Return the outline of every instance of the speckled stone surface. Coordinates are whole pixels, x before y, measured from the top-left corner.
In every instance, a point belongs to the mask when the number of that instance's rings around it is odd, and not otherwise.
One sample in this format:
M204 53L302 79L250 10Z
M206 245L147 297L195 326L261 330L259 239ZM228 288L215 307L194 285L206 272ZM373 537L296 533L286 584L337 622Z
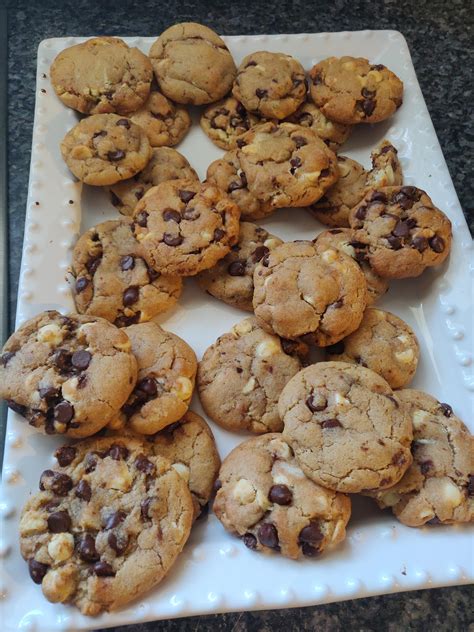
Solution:
M33 120L36 49L41 39L60 36L125 35L155 36L172 23L179 21L200 21L225 34L308 32L373 29L397 29L404 34L408 42L421 86L462 205L474 230L474 188L471 163L474 134L471 115L472 99L469 91L472 69L469 49L473 22L472 3L468 0L390 0L371 2L336 0L317 2L275 0L259 3L212 1L103 0L99 2L84 0L0 1L0 5L8 8L9 32L8 146L10 235L10 317L13 324L16 305L17 281L20 267ZM334 632L341 630L388 631L428 630L474 632L473 592L471 587L449 588L400 594L300 609L207 616L133 626L133 632L202 632L208 630L243 632L307 631ZM115 629L130 632L132 625Z

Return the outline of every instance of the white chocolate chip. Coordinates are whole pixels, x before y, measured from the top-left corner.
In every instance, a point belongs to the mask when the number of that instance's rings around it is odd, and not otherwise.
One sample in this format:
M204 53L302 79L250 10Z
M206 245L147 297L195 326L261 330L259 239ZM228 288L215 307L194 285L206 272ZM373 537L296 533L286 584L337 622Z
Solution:
M257 345L256 350L256 356L265 358L281 352L281 347L280 343L276 340L271 338L267 338L269 339L264 340Z
M354 258L356 254L355 251L354 247L352 246L347 242L342 242L339 247L340 250L349 256L353 258Z
M346 70L352 71L355 70L356 67L354 62L353 61L349 61L342 64L343 69Z
M431 518L435 515L434 514L433 510L429 509L425 509L427 510L421 511L418 515L418 517L423 520L427 518Z
M312 172L308 172L296 171L296 175L299 180L314 182L315 182L319 179L321 172L319 171Z
M48 553L55 562L62 562L70 558L74 551L74 539L72 533L60 533L54 535L48 545Z
M402 334L398 336L397 335L397 339L404 344L408 344L410 341L410 339L406 334Z
M282 241L278 239L273 238L269 238L264 241L264 246L270 249L272 249L282 244Z
M184 376L180 376L176 381L176 387L172 390L173 394L177 395L182 401L186 401L190 399L192 395L193 389L193 385L192 381L188 378Z
M414 358L414 353L412 349L408 349L406 350L401 352L397 352L395 353L395 357L397 361L402 363L405 364L412 362Z
M427 445L434 445L437 443L436 440L432 439L416 439L414 442L418 444Z
M273 476L273 480L274 484L281 484L288 485L289 483L289 479L283 474L278 473Z
M367 75L367 77L371 77L373 79L378 83L382 81L383 77L383 76L379 71L375 70L370 70Z
M282 459L287 459L291 456L291 452L290 448L287 443L281 440L277 439L272 439L269 444L269 449L278 457Z
M268 500L268 496L261 491L262 490L257 490L256 497L257 503L264 511L268 511L272 506L272 502Z
M44 594L48 600L54 603L61 603L67 600L70 595L75 591L76 587L75 574L71 566L67 567L63 567L57 570L51 570L47 572L42 582L42 589Z
M50 343L54 345L59 345L63 340L63 332L59 326L55 323L51 323L40 328L37 334L37 340L40 342Z
M173 463L172 466L181 477L187 482L189 481L190 475L190 470L188 466L182 463L178 462L177 463Z
M337 260L337 251L331 248L322 253L321 256L324 261L328 263L331 263Z
M19 528L20 532L22 536L28 536L36 534L41 533L47 530L47 523L45 519L39 515L32 515L29 511L22 516L20 521Z
M126 340L126 341L122 343L118 343L114 344L114 348L120 351L129 352L131 351L131 343L129 339Z
M285 478L288 483L288 477L300 479L305 479L306 477L302 470L297 466L289 463L280 459L276 460L272 468L272 477L275 483L281 482L276 478Z
M421 428L425 422L429 419L430 416L429 413L423 410L418 410L413 413L413 415L412 419L414 428L417 429Z
M338 166L339 176L342 178L346 177L350 172L350 168L346 163L345 161L343 162L338 162Z
M80 145L73 147L70 153L70 158L80 160L85 160L91 158L93 154L91 150L87 146L83 145Z
M233 496L239 503L243 505L252 503L255 500L256 494L255 490L252 484L249 480L243 478L238 481L234 487L233 492Z
M331 543L335 544L343 540L345 536L345 524L344 520L338 520L336 524L333 532L331 538Z
M75 401L77 395L78 385L78 377L72 377L64 382L62 386L61 393L62 391L62 397L72 403Z
M399 493L393 492L387 492L381 495L381 500L385 507L391 507L397 504L399 501L401 497Z
M238 336L244 335L251 332L252 328L251 320L245 320L235 325L232 329L233 333L237 335Z
M442 482L442 495L445 501L447 501L453 508L460 505L462 501L462 495L457 486L451 481L451 480L447 479Z
M315 297L313 296L308 295L304 295L303 298L304 301L309 304L314 306L315 302Z
M334 404L340 407L351 404L349 403L351 402L340 393L336 392L334 395Z
M211 233L207 231L204 231L200 233L201 238L207 242L210 242L212 239L212 235Z
M254 389L256 385L256 381L254 377L252 376L247 382L243 388L242 391L243 394L247 394L251 393Z

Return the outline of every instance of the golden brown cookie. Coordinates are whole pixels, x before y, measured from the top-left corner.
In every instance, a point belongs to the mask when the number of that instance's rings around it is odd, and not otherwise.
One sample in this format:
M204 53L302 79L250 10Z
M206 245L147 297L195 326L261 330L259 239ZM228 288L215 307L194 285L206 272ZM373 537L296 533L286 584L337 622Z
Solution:
M426 192L413 186L389 187L369 191L360 203L350 211L349 220L357 247L377 274L387 278L402 278L419 276L425 268L441 264L449 255L452 237L451 223L447 216L433 204Z
M97 114L83 119L67 133L61 144L61 152L64 160L71 171L77 178L87 184L97 186L110 185L133 176L143 169L147 164L151 156L151 148L146 134L143 129L133 123L129 119L120 117L114 114Z
M150 446L133 437L96 438L60 447L55 453L59 466L41 473L39 492L30 497L23 510L19 525L21 554L28 564L31 579L41 586L43 594L50 602L73 604L85 615L95 616L104 611L114 611L147 592L165 577L188 539L193 520L193 502L185 481L165 458L153 454Z
M65 105L86 114L117 113L123 115L134 111L141 107L149 95L153 73L150 59L137 48L130 48L123 40L113 37L98 37L68 48L60 52L53 61L50 71L51 81L55 92Z
M237 139L259 121L257 117L249 113L241 103L235 97L229 96L221 100L208 106L203 112L200 119L200 123L203 130L213 143L224 150L231 150L235 148Z
M352 126L342 124L329 120L315 104L310 102L305 102L292 114L285 121L312 129L326 144L335 153L348 138L352 131Z
M152 91L144 105L130 116L132 121L144 129L148 137L152 147L173 146L179 143L184 137L191 126L191 119L186 109L181 106L177 106L158 91Z
M417 527L427 524L448 524L474 521L474 438L461 420L455 416L451 407L420 391L405 389L397 393L397 398L408 407L413 422L414 438L412 446L413 463L399 482L391 488L366 495L374 497L381 508L390 507L399 521L408 526Z
M407 411L384 379L369 369L341 362L320 362L303 369L284 388L279 400L279 412L284 424L283 436L293 448L297 461L307 476L319 484L336 491L355 493L370 489L384 489L398 482L412 462L410 449L412 437L412 423Z
M401 106L403 99L403 83L396 75L382 64L372 65L367 59L345 56L340 58L330 57L316 64L309 73L310 83L310 95L314 102L322 111L326 117L339 123L350 125L361 123L376 123L389 117Z
M175 180L164 182L148 191L134 209L134 227L135 235L143 248L145 257L151 266L167 274L190 276L211 267L228 253L238 239L240 210L228 196L215 186L190 180Z
M351 503L349 497L324 488L307 478L299 467L292 450L281 434L272 433L250 439L237 446L224 460L219 475L219 486L213 506L214 512L227 530L240 537L245 545L252 550L267 552L277 552L292 559L307 557L313 558L334 547L344 539L346 526L351 512Z
M164 31L151 47L149 54L155 75L161 90L167 97L179 103L190 103L196 105L207 104L218 100L230 91L236 72L236 66L228 49L222 39L211 29L203 25L191 22L182 22L174 25Z

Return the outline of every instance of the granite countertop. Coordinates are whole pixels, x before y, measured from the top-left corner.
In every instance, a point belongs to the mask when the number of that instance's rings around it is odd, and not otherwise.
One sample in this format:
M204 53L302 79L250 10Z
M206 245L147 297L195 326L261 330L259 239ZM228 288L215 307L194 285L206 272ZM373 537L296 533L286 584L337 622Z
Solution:
M471 80L470 38L472 31L472 4L467 0L397 0L370 2L336 0L313 2L274 0L246 5L242 2L171 0L159 4L156 0L122 0L94 2L87 0L42 0L12 1L0 2L8 8L9 54L8 112L9 227L10 320L14 322L27 192L34 103L34 88L37 46L42 39L67 35L86 36L112 34L157 35L168 26L177 21L201 21L223 34L309 32L372 29L395 29L401 31L407 39L421 86L457 191L472 231L474 227L473 180L468 168L473 135L469 84ZM473 629L472 588L464 586L399 594L300 609L206 616L134 626L134 632L150 632L157 629L175 632L215 629L235 632L281 630L322 630L330 632L341 630L426 630L428 626L439 631L465 631ZM132 625L115 630L132 630Z

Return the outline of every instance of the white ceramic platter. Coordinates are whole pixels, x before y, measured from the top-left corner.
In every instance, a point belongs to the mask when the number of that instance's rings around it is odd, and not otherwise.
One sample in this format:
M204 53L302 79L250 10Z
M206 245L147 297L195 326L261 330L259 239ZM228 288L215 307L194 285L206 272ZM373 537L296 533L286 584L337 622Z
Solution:
M290 561L281 557L252 553L238 540L227 534L213 515L197 523L185 550L166 580L142 600L117 613L94 619L83 618L74 608L48 603L28 575L27 566L20 556L17 543L19 510L32 490L36 490L41 471L54 465L52 454L60 439L42 436L10 412L6 440L3 495L1 504L2 612L3 630L79 630L196 614L309 605L391 592L466 583L474 579L472 530L469 526L410 529L400 524L388 513L379 512L369 499L356 499L347 539L340 548L318 560ZM359 126L343 151L368 166L370 150L383 138L389 138L399 150L406 182L424 188L453 221L454 239L452 257L440 269L426 272L421 278L394 283L379 304L405 319L414 329L421 343L421 361L413 385L449 403L473 430L474 392L472 310L473 245L419 86L404 37L394 30L337 33L224 37L237 62L254 50L282 51L296 56L308 70L314 63L330 55L363 56L392 68L405 82L404 104L393 118L375 126ZM73 309L73 303L64 277L78 232L117 214L102 191L76 183L61 159L58 145L63 136L76 123L76 114L62 105L53 92L48 77L49 67L56 54L65 47L81 42L81 38L46 39L39 45L35 117L25 234L16 325L46 308ZM207 296L189 279L178 307L158 320L188 341L200 358L206 348L246 314ZM312 238L323 228L305 210L279 211L263 224L283 239ZM203 178L208 164L222 154L204 135L197 122L179 148ZM213 426L222 458L243 438ZM128 43L148 51L152 38L125 38ZM196 397L192 408L203 413Z

